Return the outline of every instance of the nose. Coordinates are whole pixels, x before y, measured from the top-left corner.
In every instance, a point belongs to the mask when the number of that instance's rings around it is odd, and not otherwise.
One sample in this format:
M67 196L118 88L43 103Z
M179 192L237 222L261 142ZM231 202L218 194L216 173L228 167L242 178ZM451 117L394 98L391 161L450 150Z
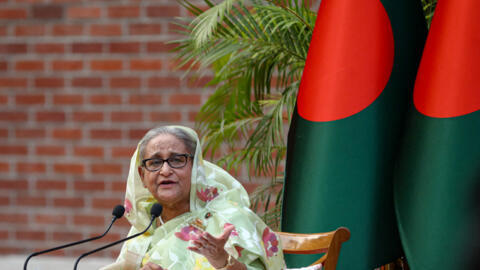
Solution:
M159 168L159 173L163 175L168 175L172 173L172 170L168 163L169 162L164 161L160 169Z

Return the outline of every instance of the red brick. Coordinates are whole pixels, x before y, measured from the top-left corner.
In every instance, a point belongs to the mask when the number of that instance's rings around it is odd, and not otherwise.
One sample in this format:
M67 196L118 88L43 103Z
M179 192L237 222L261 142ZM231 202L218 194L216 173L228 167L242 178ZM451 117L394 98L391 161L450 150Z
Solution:
M6 36L7 34L7 27L5 26L0 26L0 36Z
M95 71L118 71L122 70L123 66L122 60L92 60L91 63L91 69Z
M74 147L74 155L78 156L89 157L103 157L104 153L104 151L103 147L83 146L78 146Z
M151 112L150 115L150 120L156 122L179 122L182 120L182 116L180 112Z
M124 234L114 233L110 233L100 239L97 240L100 242L109 243L117 241L124 237ZM99 233L95 234L91 233L89 237L93 237L97 235ZM118 257L118 253L117 256L111 256L114 258Z
M152 77L148 79L148 87L151 88L179 88L180 86L180 79L175 77Z
M6 95L0 95L0 104L5 105L8 103L8 96Z
M132 35L157 35L162 33L162 28L161 24L152 24L143 23L139 24L131 24L129 27L129 34Z
M49 4L51 5L34 5L32 9L32 14L33 18L38 19L59 19L63 18L63 7L59 5L55 5Z
M12 43L8 44L0 44L0 53L5 54L13 54L13 53L17 54L22 53L26 53L27 51L27 44L23 43Z
M74 232L62 232L54 231L53 234L53 240L58 241L65 242L78 241L83 239L83 237L82 233Z
M57 156L65 155L65 148L64 146L52 145L42 145L40 146L36 146L36 154L38 155Z
M74 190L89 191L104 191L105 189L105 182L103 181L84 181L78 180L74 182Z
M123 112L112 112L111 115L111 120L114 122L136 122L141 121L143 120L143 116L142 112L125 112L121 111Z
M84 205L84 199L81 197L59 197L53 199L54 206L67 207L83 207Z
M97 105L117 104L121 104L122 102L122 97L119 95L95 95L90 97L90 103Z
M122 131L118 129L92 129L90 132L90 137L93 139L121 139L122 137Z
M0 145L0 155L26 155L28 152L27 146L23 145Z
M95 24L90 26L90 34L94 36L117 36L122 35L122 31L121 26L120 24L107 24L103 25L97 24Z
M102 164L96 163L91 165L91 172L94 174L122 174L122 165L120 164L110 164L104 163Z
M137 105L158 105L162 103L162 96L160 95L149 94L146 94L142 95L131 95L129 99L130 104Z
M10 168L10 165L9 164L4 162L0 162L0 172L9 172Z
M18 138L35 138L39 139L40 138L44 138L46 133L44 129L38 128L19 128L15 130L15 137Z
M16 96L15 97L15 101L17 105L33 105L38 104L36 105L41 105L45 103L45 96L41 94L20 94Z
M67 11L67 15L69 18L76 19L91 19L100 18L101 14L101 9L97 7L69 7Z
M162 18L167 17L175 17L180 16L180 5L162 5L158 6L147 6L146 8L148 17L158 17Z
M116 158L119 157L131 157L135 151L136 147L123 147L119 146L117 147L112 147L112 157Z
M120 199L116 198L93 198L92 203L92 205L94 208L111 209L116 205L121 204L124 202Z
M141 79L137 77L112 77L110 81L110 87L113 88L139 88L141 85Z
M72 83L73 86L76 87L93 88L97 88L102 87L102 79L99 77L76 77L78 78L73 78Z
M0 88L6 88L4 87L11 88L27 87L27 79L25 78L0 78Z
M103 112L74 112L73 116L73 120L76 122L102 122L104 119Z
M188 121L192 122L196 122L197 121L198 111L194 111L192 112L188 112Z
M17 25L15 28L15 35L18 36L40 36L45 35L45 26L43 25Z
M24 206L35 206L37 207L46 205L46 198L44 197L34 196L30 196L22 195L17 197L17 205Z
M162 66L162 64L161 60L152 60L136 59L130 61L130 69L133 70L139 70L143 71L150 70L161 70Z
M111 187L111 191L115 191L124 192L126 189L126 182L113 182Z
M103 44L101 43L94 43L88 42L90 43L73 43L72 46L72 52L75 53L101 53L103 50Z
M28 119L28 117L26 113L24 112L4 111L0 111L0 121L16 122L20 122L27 121Z
M35 81L35 85L36 87L55 88L59 88L64 87L64 82L63 78L47 77L42 77L40 78L36 78Z
M36 189L41 190L65 190L66 188L66 183L65 181L49 180L39 180L37 181L36 182Z
M83 95L77 94L57 94L53 96L53 101L54 105L78 105L83 104Z
M26 9L16 8L3 8L1 9L0 10L0 19L7 19L11 20L16 19L23 19L27 18L27 11Z
M20 71L40 71L44 70L44 63L43 61L33 60L24 60L20 61L17 61L15 65L15 70Z
M19 254L23 252L24 251L20 248L18 247L13 247L6 245L2 245L2 247L0 247L0 254Z
M35 44L35 45L34 49L36 53L48 54L53 53L63 53L65 52L65 48L64 44L54 43L46 43L42 44Z
M70 24L61 24L57 25L53 25L52 30L54 36L73 36L82 35L83 33L83 25L79 24L74 24L76 25Z
M81 129L67 128L62 128L58 129L54 129L52 133L53 138L60 139L70 139L74 140L81 139L82 137L82 131Z
M147 52L151 53L164 52L168 52L174 49L177 46L174 44L168 44L165 42L161 41L157 41L155 42L148 42L147 45Z
M140 8L137 6L113 6L108 8L108 16L112 18L130 18L139 17L140 13Z
M77 174L83 174L85 170L84 169L84 165L80 164L66 163L62 163L64 164L54 164L54 171L57 173Z
M109 51L112 53L139 53L140 51L140 43L138 42L113 42L109 44Z
M9 206L10 204L10 199L9 197L1 196L0 199L0 206ZM3 233L0 232L0 239L4 239Z
M0 138L7 138L8 136L8 129L4 128L0 128Z
M43 241L46 239L46 235L44 231L32 231L22 230L20 231L16 231L15 236L16 234L16 239L21 240L28 240L39 241Z
M0 179L0 189L3 190L26 190L28 187L28 183L26 180L18 179L8 180L4 180Z
M73 221L75 225L99 226L104 226L105 224L105 219L103 216L87 215L78 214L73 217Z
M79 60L56 60L52 62L52 69L55 71L75 71L82 70L83 66L83 62Z
M20 173L43 173L46 171L46 167L45 164L41 163L32 163L24 162L20 162L18 163L17 164L17 172Z
M8 67L8 63L5 61L0 61L0 71L6 71Z
M140 139L145 135L148 130L149 129L133 129L129 130L129 139L139 140Z
M35 116L36 121L43 122L64 122L65 120L65 113L63 112L53 112L45 111L41 111L36 113L36 118Z
M201 97L200 95L188 94L174 94L170 96L169 103L173 105L200 105L201 103Z
M67 219L65 215L53 214L38 214L36 215L35 216L35 223L40 224L54 225L55 224L61 225L65 225Z

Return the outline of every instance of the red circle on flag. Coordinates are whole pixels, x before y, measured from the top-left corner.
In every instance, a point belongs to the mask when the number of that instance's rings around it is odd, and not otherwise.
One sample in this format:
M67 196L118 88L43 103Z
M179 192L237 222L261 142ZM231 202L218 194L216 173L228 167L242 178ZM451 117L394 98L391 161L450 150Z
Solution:
M480 23L477 22L480 15L480 1L442 1L437 5L417 77L414 93L414 103L417 110L421 113L430 117L447 118L465 115L480 110Z
M394 43L393 34L389 18L380 0L358 1L336 0L323 0L320 7L300 85L297 101L298 114L303 118L312 121L331 121L345 118L353 115L363 110L375 101L384 89L390 77L393 65L394 53Z

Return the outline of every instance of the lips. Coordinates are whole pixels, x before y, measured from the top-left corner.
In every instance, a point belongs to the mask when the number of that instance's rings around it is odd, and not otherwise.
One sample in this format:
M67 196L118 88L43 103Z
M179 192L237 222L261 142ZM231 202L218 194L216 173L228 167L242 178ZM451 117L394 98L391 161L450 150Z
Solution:
M166 186L175 184L178 183L172 180L163 180L161 181L160 181L159 185L162 186Z

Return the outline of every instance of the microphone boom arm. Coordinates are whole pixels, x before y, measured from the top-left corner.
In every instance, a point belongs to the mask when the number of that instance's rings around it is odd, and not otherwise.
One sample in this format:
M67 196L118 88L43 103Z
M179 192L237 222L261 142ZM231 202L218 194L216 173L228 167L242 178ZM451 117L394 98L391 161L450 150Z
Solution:
M117 218L118 217L114 216L110 224L105 232L101 235L90 238L75 242L56 247L50 249L37 252L35 252L29 255L24 264L23 270L27 270L27 266L28 262L32 257L46 253L57 250L65 248L84 243L85 242L96 240L103 237L104 236L108 233L111 228L113 224Z
M151 226L156 216L152 216L150 223L148 227L142 231L136 234L130 236L126 238L122 239L119 240L106 245L98 248L94 250L87 252L81 255L76 261L74 266L74 270L76 270L79 262L82 258L87 256L91 254L102 250L118 244L120 243L136 237L145 233Z

